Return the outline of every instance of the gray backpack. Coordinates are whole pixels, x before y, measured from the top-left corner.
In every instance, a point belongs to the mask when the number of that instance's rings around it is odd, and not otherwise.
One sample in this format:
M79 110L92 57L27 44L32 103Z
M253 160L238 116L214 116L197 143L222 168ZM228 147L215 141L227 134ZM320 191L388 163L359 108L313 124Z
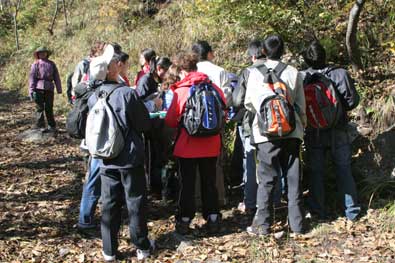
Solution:
M85 138L87 147L91 156L100 159L112 159L117 157L124 148L124 137L122 129L117 118L108 102L109 97L115 89L120 86L117 86L107 92L102 89L96 93L98 100L88 114L86 126L86 134Z

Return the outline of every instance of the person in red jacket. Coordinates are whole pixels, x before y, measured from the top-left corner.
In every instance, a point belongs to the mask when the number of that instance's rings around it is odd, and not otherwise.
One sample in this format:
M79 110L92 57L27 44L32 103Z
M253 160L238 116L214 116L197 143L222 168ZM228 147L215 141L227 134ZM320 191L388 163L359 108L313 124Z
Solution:
M189 94L190 87L199 83L209 81L208 77L205 73L197 72L197 64L198 60L197 56L192 53L180 52L173 60L173 65L177 68L178 74L181 80L170 87L174 94L172 102L165 119L165 124L170 127L179 129L173 152L174 156L178 158L179 162L179 168L181 179L181 185L176 226L176 231L181 234L187 234L190 230L189 226L191 221L195 215L196 210L195 203L195 189L196 169L199 168L201 183L203 216L207 221L206 225L208 232L213 233L219 231L219 221L221 216L219 211L218 198L218 194L216 186L216 164L217 158L220 153L221 143L220 134L206 137L196 137L188 135L185 129L179 125L180 120L185 109L185 105ZM212 84L219 94L226 106L226 101L223 91L214 84Z

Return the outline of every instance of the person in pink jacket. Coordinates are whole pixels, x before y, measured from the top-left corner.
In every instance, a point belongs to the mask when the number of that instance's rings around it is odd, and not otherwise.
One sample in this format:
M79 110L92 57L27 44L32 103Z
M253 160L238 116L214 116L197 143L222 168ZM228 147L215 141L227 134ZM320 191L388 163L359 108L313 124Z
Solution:
M191 221L195 215L196 210L195 203L195 191L196 169L199 168L201 183L203 216L207 221L206 225L208 232L213 233L219 231L219 223L220 217L218 201L218 194L216 186L216 164L217 158L220 153L221 143L220 134L216 135L204 137L197 137L188 135L186 129L180 126L180 122L189 93L190 86L210 81L207 75L197 71L197 66L198 58L193 53L180 52L173 60L173 65L177 68L178 74L181 80L170 87L174 94L173 100L165 118L165 124L170 127L179 129L174 149L174 156L178 158L179 162L179 168L181 179L181 185L176 226L176 231L181 234L187 234L190 230L189 226ZM223 91L214 84L212 85L220 96L225 106L226 102Z

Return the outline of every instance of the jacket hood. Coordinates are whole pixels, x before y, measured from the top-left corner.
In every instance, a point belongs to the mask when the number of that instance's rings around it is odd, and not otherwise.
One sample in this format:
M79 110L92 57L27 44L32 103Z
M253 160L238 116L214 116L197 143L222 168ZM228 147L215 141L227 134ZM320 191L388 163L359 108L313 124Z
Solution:
M171 88L173 91L179 88L185 87L189 87L195 84L197 84L205 81L209 81L209 79L207 75L203 73L194 71L195 72L190 72L185 78L178 82L177 82L171 86Z

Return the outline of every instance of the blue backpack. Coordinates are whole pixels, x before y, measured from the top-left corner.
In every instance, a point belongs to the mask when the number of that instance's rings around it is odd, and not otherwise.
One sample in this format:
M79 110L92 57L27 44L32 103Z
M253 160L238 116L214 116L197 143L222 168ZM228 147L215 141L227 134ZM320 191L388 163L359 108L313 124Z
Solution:
M211 136L219 134L223 126L225 117L225 109L226 107L216 89L213 87L211 82L203 82L196 85L191 86L181 122L181 126L185 128L187 132L190 136L198 136L202 137L207 136Z

